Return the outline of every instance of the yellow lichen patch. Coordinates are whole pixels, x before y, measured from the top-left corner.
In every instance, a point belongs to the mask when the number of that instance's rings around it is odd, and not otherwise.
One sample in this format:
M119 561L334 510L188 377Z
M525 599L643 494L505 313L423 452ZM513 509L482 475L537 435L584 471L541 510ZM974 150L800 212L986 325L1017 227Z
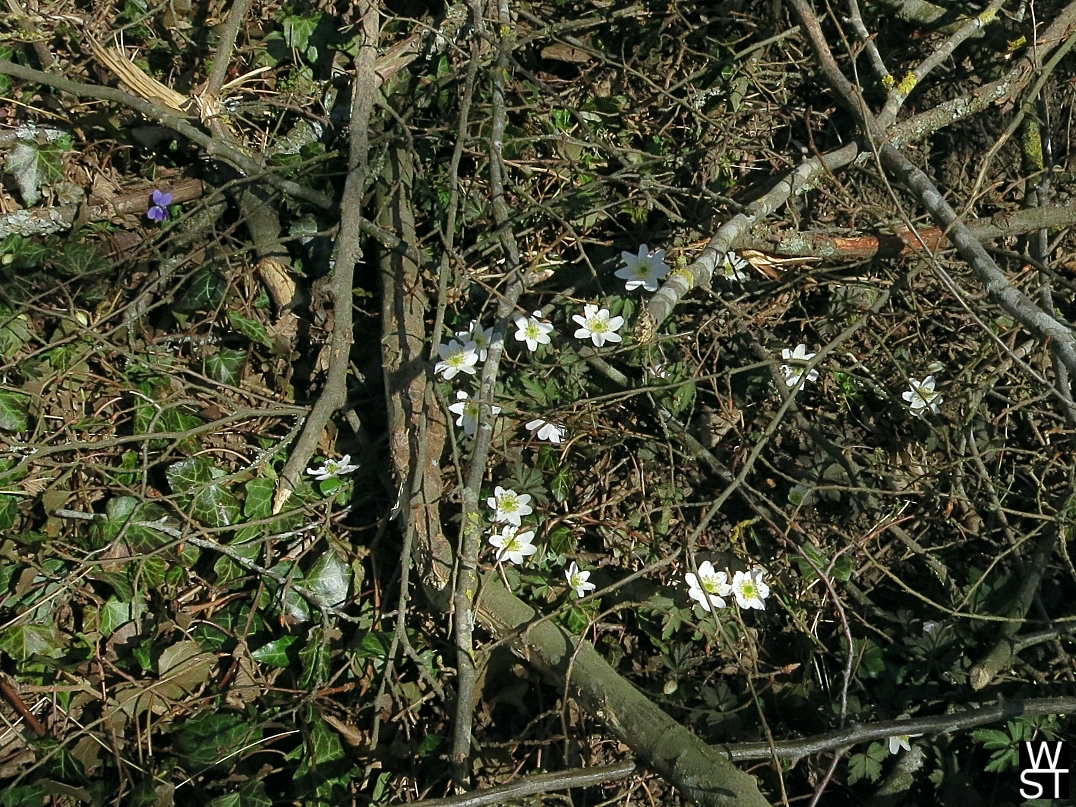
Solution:
M917 84L917 79L913 72L910 71L905 74L897 88L897 92L903 96L907 96Z
M682 277L687 283L690 290L694 285L694 277L692 273L685 268L681 267L677 267L670 272L670 277Z
M1026 36L1021 36L1013 40L1007 42L1007 52L1011 54L1012 53L1025 45L1027 41Z

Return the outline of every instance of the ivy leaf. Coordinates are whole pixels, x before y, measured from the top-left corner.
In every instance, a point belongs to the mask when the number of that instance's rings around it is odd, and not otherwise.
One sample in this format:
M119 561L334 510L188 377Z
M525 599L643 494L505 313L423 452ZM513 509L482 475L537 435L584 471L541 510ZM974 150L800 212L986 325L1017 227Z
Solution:
M286 16L283 21L283 31L286 44L291 48L304 54L311 61L317 61L317 49L310 46L310 41L323 15L319 12L309 16Z
M229 309L227 315L232 326L234 328L252 341L260 344L268 348L272 348L273 344L267 332L262 324L256 320L244 317L236 311Z
M0 494L0 531L10 530L14 525L17 512L18 499L14 496Z
M323 630L319 628L313 628L310 633L307 643L298 653L302 669L299 679L299 686L303 688L310 688L320 686L327 678L329 672L328 661L329 663L328 651Z
M184 722L172 734L172 746L177 755L193 768L231 767L237 759L235 751L250 743L253 734L260 734L259 730L250 726L246 717L224 712L207 712Z
M198 311L208 311L216 309L223 300L225 289L225 283L219 271L213 267L203 267L194 274L179 300L173 304L174 310L180 313L192 313Z
M5 807L41 807L46 801L48 794L43 785L30 785L6 786L4 791L0 796L0 806Z
M251 657L259 662L280 668L287 668L291 662L287 654L288 648L297 640L297 636L283 636L270 642L255 650L251 650Z
M120 626L140 617L146 610L145 604L140 601L124 602L114 597L110 597L101 607L98 614L99 624L99 629L103 637L108 638L112 636Z
M109 272L111 266L108 261L92 243L68 242L63 245L62 252L55 256L53 260L57 268L74 277L81 277L97 273Z
M216 560L213 568L216 575L216 585L223 585L248 573L248 569L227 556L223 555ZM238 540L229 545L232 552L251 562L257 562L262 551L262 543L257 541L250 541L246 542Z
M232 526L240 520L241 508L238 500L232 493L221 485L212 484L199 489L194 497L192 505L192 515L202 524L212 527L225 527Z
M263 781L258 780L250 780L245 782L233 793L217 797L208 803L206 807L271 807L273 802L266 794Z
M9 628L0 633L0 651L5 652L17 662L24 662L36 655L49 655L61 645L55 625L32 624L16 625Z
M566 465L558 470L551 482L550 489L554 497L558 503L562 503L566 501L569 495L571 488L571 479L570 470Z
M247 351L222 348L217 352L206 357L203 363L203 370L207 376L220 383L235 386L239 384L242 372L247 360Z
M244 504L244 516L249 520L255 520L267 518L271 516L272 501L274 492L274 486L273 481L262 477L257 477L248 481L245 486L246 497Z
M214 470L215 466L211 460L203 455L182 460L173 464L166 469L165 474L171 488L176 493L191 493L209 484L215 477Z
M35 142L20 139L8 150L5 161L5 168L14 178L24 202L28 207L35 204L41 199L40 186L63 177L61 159L63 149L53 144L41 145Z
M339 606L346 600L350 586L350 568L330 549L316 561L304 578L304 584L316 597L319 603L328 607Z
M8 390L0 389L0 430L23 432L28 428L28 408L31 396Z
M9 359L31 339L31 334L29 328L29 321L26 315L22 314L15 315L10 309L0 306L0 358Z

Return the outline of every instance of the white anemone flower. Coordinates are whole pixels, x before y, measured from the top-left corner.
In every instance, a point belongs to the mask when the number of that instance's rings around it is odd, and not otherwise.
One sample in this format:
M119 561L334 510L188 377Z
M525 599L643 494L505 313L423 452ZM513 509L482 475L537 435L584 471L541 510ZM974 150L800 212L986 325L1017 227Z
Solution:
M924 414L927 409L936 414L939 412L938 406L943 400L942 396L935 389L935 377L931 375L921 382L914 378L909 379L910 390L903 393L902 397L910 406L912 413L920 416Z
M888 738L888 743L889 753L892 755L898 754L901 750L906 751L911 751L910 738L923 736L921 732L917 734L907 734L895 735ZM907 719L910 715L904 714L898 716L898 720L903 719Z
M897 735L888 738L889 753L892 755L898 754L902 750L907 751L911 751L910 742L910 735Z
M435 372L442 375L445 380L450 380L460 372L475 375L475 364L479 361L475 343L471 341L461 343L453 339L448 342L438 346L438 353L441 359L435 366Z
M698 574L688 572L685 576L685 580L689 587L689 596L700 603L708 613L714 608L721 609L726 607L725 597L732 593L732 588L728 583L728 577L726 571L716 571L710 561L706 561L698 566Z
M625 322L622 316L610 317L610 312L605 308L600 308L593 304L585 304L583 315L573 315L573 320L577 322L581 327L575 331L574 337L581 339L591 339L595 347L602 347L606 341L621 342L622 338L617 332Z
M569 567L564 570L565 577L568 583L569 587L573 589L577 597L584 597L590 591L596 588L595 584L588 582L590 575L590 571L581 571L573 560Z
M750 609L765 610L765 600L769 596L770 590L768 585L763 581L764 571L757 567L747 572L739 571L735 572L731 586L731 592L735 597L738 606L742 609Z
M666 277L670 271L670 267L663 262L665 252L662 248L650 252L648 245L644 244L639 247L637 255L626 251L621 251L621 257L626 266L616 272L615 276L625 280L625 287L628 292L640 287L650 292L657 291L659 281Z
M747 280L747 276L742 270L749 265L747 261L732 251L725 253L721 263L717 268L719 274L727 280L742 283Z
M451 412L458 415L455 425L462 427L465 435L473 436L477 429L481 405L479 399L472 399L466 391L461 390L456 393L457 402L447 407ZM500 406L490 405L491 415L497 415L501 410Z
M479 361L486 361L489 346L492 338L493 328L483 328L478 320L473 320L470 324L467 330L460 331L455 334L462 343L473 342L477 351Z
M552 324L547 321L540 319L541 311L534 311L530 317L516 316L514 322L517 328L514 338L518 341L525 342L530 351L536 351L539 344L549 344L551 340L549 335L554 329Z
M782 358L786 361L794 361L796 365L781 365L780 369L785 378L786 385L790 388L794 387L799 383L805 372L805 364L815 357L816 353L808 353L805 344L800 344L793 351L786 348L782 350ZM818 369L811 369L806 375L807 381L812 382L817 380L819 376Z
M541 419L535 419L525 424L525 427L532 432L537 432L536 436L541 440L545 440L554 444L559 444L566 435L566 429L564 426L546 421Z
M494 496L487 498L487 505L495 511L492 521L497 522L507 522L517 527L521 526L521 517L531 514L533 511L530 505L531 496L527 494L518 494L514 490L496 486Z
M356 464L350 464L350 454L345 454L339 460L327 459L322 469L313 467L306 469L306 473L313 475L317 481L322 481L352 473L360 467Z
M533 530L522 532L515 526L510 524L504 526L499 533L493 532L489 539L489 543L498 549L496 556L498 563L506 560L517 565L522 565L525 561L525 557L535 554L537 549L532 542L535 534Z

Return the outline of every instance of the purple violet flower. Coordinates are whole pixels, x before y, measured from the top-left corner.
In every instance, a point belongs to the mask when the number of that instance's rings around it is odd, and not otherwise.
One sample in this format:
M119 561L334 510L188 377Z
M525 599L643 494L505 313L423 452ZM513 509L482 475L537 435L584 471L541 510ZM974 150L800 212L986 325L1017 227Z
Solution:
M153 191L151 198L152 204L146 212L146 217L153 221L162 222L170 217L168 207L172 202L173 198L172 194L158 190Z

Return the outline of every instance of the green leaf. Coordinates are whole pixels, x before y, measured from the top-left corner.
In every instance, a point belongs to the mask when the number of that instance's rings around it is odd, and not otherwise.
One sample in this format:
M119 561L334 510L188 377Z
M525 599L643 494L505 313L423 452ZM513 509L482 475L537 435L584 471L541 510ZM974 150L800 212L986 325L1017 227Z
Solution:
M243 783L235 793L218 797L208 803L206 807L272 807L273 802L266 794L263 782L259 780L251 780Z
M9 359L31 339L28 316L22 314L15 315L10 309L0 306L0 358Z
M139 477L138 471L140 462L140 454L136 451L130 450L122 453L121 458L120 469L115 473L115 477L118 484L123 485L131 485L136 483Z
M36 655L51 655L53 651L61 646L60 638L54 625L32 624L12 626L0 633L0 651L5 652L15 660L19 662L24 662Z
M263 519L271 516L274 487L273 481L262 477L257 477L248 481L245 486L246 496L244 504L244 516L249 520Z
M339 558L331 548L318 558L304 578L304 586L314 594L320 604L327 607L338 606L346 601L350 585L350 567Z
M53 261L56 267L62 271L74 277L81 277L97 273L110 272L111 266L107 259L102 255L94 244L71 241L67 241L59 254L54 256Z
M210 483L222 474L214 474L215 466L211 459L205 456L198 456L179 461L166 468L165 474L171 488L176 493L192 493Z
M283 636L270 642L255 650L251 650L251 657L255 660L279 668L287 668L291 662L287 654L288 649L298 638L294 636Z
M352 765L347 761L341 741L336 732L330 729L314 708L305 722L308 726L303 756L295 771L293 780L295 797L305 803L314 802L329 805L341 804L347 801L347 789L350 784Z
M123 602L111 596L100 608L98 615L99 619L99 629L103 637L108 638L122 625L140 617L146 610L145 604L141 601Z
M137 397L135 407L134 429L136 434L149 434L159 432L186 432L201 426L204 422L184 404L158 404L154 402L157 397L153 384L147 381L139 384L139 390L145 398ZM193 451L197 446L192 439L179 444ZM151 441L151 447L162 448L167 444L164 440Z
M312 56L307 52L309 47L311 37L314 33L323 15L319 12L309 16L288 16L283 19L283 31L286 45L304 54L312 61L316 61L317 53L315 48Z
M689 382L676 388L670 399L670 409L673 415L678 415L688 409L694 400L696 390L694 382Z
M433 734L427 734L420 743L416 754L421 757L429 755L438 749L441 745L443 741L440 736Z
M28 408L31 397L22 393L0 389L0 430L23 432L28 428Z
M312 628L308 640L304 647L299 650L299 657L302 667L299 679L299 686L305 689L321 686L327 678L329 671L329 656L326 638L321 628Z
M223 712L209 712L182 723L173 733L173 750L181 759L196 768L231 768L239 758L235 752L247 745L261 732L257 728L250 726L246 717Z
M212 484L200 489L195 495L192 504L191 513L201 524L212 527L226 527L235 525L240 520L241 508L239 501L230 491L220 485Z
M223 585L234 579L239 578L249 573L248 569L223 554L214 564L214 571L217 577L216 584ZM229 545L230 549L241 557L252 562L257 562L262 551L262 543L255 541L235 541Z
M227 315L232 326L234 328L252 341L260 344L268 348L272 348L273 344L263 325L256 320L246 318L234 310L228 309Z
M14 178L24 202L28 207L36 204L41 198L40 187L63 177L62 158L63 149L52 143L40 144L31 140L21 139L8 149L5 161L5 168Z
M48 253L45 246L31 239L18 234L10 234L0 244L0 253L3 257L0 263L10 270L15 271L39 267L44 261Z
M43 787L39 785L7 785L0 794L0 807L44 807L48 795Z
M553 404L552 396L545 386L542 385L529 376L523 375L519 379L523 386L528 398L534 402L539 407L544 408Z
M360 641L360 645L363 659L371 658L382 659L386 658L391 641L391 637L388 633L375 631L370 631L364 635Z
M282 613L288 617L302 623L310 619L310 608L305 598L294 590L293 586L286 582L282 587L276 580L269 579L265 581L267 590L278 600L278 605ZM271 571L283 579L302 583L302 578L297 566L293 561L282 561L271 567Z
M859 655L860 663L859 669L863 673L858 677L873 678L881 675L885 669L885 664L883 652L880 646L871 639L866 638L861 645L862 649ZM858 640L855 645L861 646Z
M985 748L989 750L994 750L1000 748L1007 748L1012 744L1012 740L1007 733L993 729L976 729L971 732L972 738L978 742L982 743Z
M573 553L576 548L571 529L565 526L561 525L552 529L549 533L549 544L551 549L558 555L567 555Z
M584 631L588 628L590 621L587 614L583 609L574 607L567 610L563 616L563 623L565 628L575 635L582 635Z
M216 309L223 300L226 287L225 282L218 270L213 267L203 267L194 274L181 296L173 305L174 310L180 313L192 313L198 311L210 311Z
M881 764L869 755L864 753L856 753L849 756L849 770L847 780L848 784L853 784L862 779L866 779L872 782L876 782L881 777Z
M220 383L235 386L239 384L242 377L242 373L247 361L248 355L246 351L221 348L219 351L206 357L203 362L203 370L207 376Z
M564 466L558 470L556 474L551 481L550 488L552 494L558 503L562 503L566 501L571 491L571 476L569 466Z
M0 531L10 530L14 525L17 514L18 497L0 494Z

